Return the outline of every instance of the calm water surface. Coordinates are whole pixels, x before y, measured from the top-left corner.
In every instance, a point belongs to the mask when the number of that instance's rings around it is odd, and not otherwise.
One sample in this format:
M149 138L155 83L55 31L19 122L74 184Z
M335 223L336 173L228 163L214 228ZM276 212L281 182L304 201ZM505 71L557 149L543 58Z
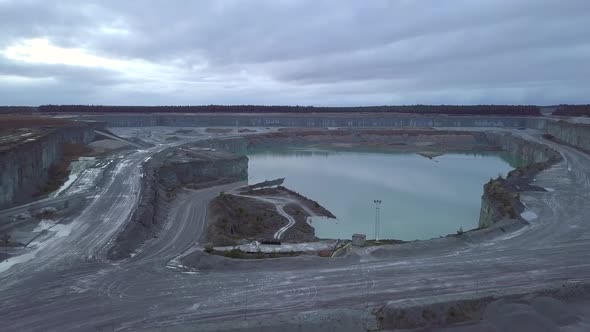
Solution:
M413 153L344 152L325 150L292 148L287 150L253 152L249 154L249 183L285 177L285 186L318 202L337 216L338 220L318 218L311 221L319 238L350 238L353 233L364 233L369 238L375 238L375 207L373 200L378 199L382 200L381 209L380 238L408 240L427 239L456 232L460 227L467 230L477 227L484 183L500 174L504 175L514 167L499 153L473 154L450 153L431 160Z

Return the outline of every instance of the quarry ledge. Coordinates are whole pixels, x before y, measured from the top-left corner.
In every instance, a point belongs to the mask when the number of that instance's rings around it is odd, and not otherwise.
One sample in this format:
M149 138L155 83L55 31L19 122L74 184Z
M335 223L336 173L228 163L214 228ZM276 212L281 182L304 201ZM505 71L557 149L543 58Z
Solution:
M179 146L165 149L157 153L143 163L142 191L137 208L123 229L116 238L108 253L109 260L121 260L131 257L149 240L158 237L158 232L167 220L171 205L179 194L186 190L195 190L245 180L247 176L247 156L238 156L228 152L205 149L193 142Z

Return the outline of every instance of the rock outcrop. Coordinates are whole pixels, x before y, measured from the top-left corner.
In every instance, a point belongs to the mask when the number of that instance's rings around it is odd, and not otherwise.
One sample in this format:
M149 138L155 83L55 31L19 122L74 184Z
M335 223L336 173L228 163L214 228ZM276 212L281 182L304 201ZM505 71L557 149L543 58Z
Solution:
M553 121L548 123L546 129L547 133L558 139L560 141L590 153L590 124L574 123L563 121Z
M28 126L26 122L20 122L10 129L10 120L3 119L5 125L0 130L0 209L7 208L18 204L22 204L32 200L34 195L39 193L48 180L49 170L52 165L60 161L63 155L63 149L65 144L86 144L94 140L94 130L93 125L79 122L55 123L48 121L44 126L33 125L29 127L19 128L18 126Z
M117 237L113 246L109 249L108 258L115 260L120 260L128 257L148 239L156 234L158 228L166 217L169 206L180 188L203 185L222 179L229 181L237 181L247 179L248 160L246 156L238 156L227 152L215 151L200 147L204 143L184 145L178 148L172 148L166 149L156 154L144 164L144 176L142 182L142 194L137 208L122 232Z
M561 155L547 146L539 143L529 141L522 138L507 134L485 133L486 137L490 144L498 145L504 151L516 159L521 160L521 165L514 170L508 173L506 179L498 178L485 184L480 213L479 228L487 228L504 219L520 220L526 222L521 216L524 207L520 200L520 196L519 192L523 190L544 190L544 189L529 185L535 175L562 159Z

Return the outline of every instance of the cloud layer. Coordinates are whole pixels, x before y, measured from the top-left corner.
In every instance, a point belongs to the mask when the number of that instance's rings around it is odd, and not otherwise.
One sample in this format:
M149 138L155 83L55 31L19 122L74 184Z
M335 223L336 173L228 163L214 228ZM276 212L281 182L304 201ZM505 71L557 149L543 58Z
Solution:
M477 104L481 103L546 104L590 102L590 35L586 32L590 18L590 2L586 0L448 0L383 0L361 1L308 0L124 1L58 1L0 0L0 103L9 105L68 104L168 105L173 104L273 104L326 105L439 104Z

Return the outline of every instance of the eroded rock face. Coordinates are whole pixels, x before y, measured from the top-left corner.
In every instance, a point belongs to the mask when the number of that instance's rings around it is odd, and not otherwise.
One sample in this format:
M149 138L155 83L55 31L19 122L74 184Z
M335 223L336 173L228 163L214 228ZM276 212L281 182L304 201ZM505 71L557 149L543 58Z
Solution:
M547 125L547 133L553 136L559 140L568 144L589 152L590 152L590 125L584 124L572 123L564 121L559 121L557 122L549 122Z
M493 180L484 185L484 192L482 196L482 203L480 213L479 228L487 228L504 219L520 220L526 222L520 215L524 208L523 204L520 201L520 196L519 192L526 189L530 189L545 190L543 189L534 187L529 184L533 177L541 171L549 167L561 159L559 154L545 145L533 142L507 134L486 133L487 140L492 144L498 145L504 151L523 162L523 166L511 171L505 180L500 178Z
M194 187L221 179L229 181L238 181L247 179L248 160L246 156L238 156L227 152L202 149L202 143L198 144L189 144L178 147L166 149L156 154L144 164L144 176L142 182L142 194L136 210L122 232L118 235L113 246L109 249L108 258L115 260L120 260L128 257L148 239L154 235L165 218L170 204L174 198L178 190L184 187Z
M200 127L220 126L229 127L310 127L322 128L329 127L382 127L405 128L446 127L507 127L518 128L522 127L540 129L545 127L545 119L533 117L477 116L453 116L414 114L358 113L308 114L304 113L276 114L254 114L157 114L110 114L86 116L85 119L94 119L107 122L109 126L115 127L160 126L183 127L189 126Z
M13 135L22 135L22 139L11 143L0 144L0 209L7 208L11 206L28 202L37 194L47 181L50 166L62 158L64 144L86 144L94 140L94 129L83 125L75 127L44 129L30 129L13 131Z

